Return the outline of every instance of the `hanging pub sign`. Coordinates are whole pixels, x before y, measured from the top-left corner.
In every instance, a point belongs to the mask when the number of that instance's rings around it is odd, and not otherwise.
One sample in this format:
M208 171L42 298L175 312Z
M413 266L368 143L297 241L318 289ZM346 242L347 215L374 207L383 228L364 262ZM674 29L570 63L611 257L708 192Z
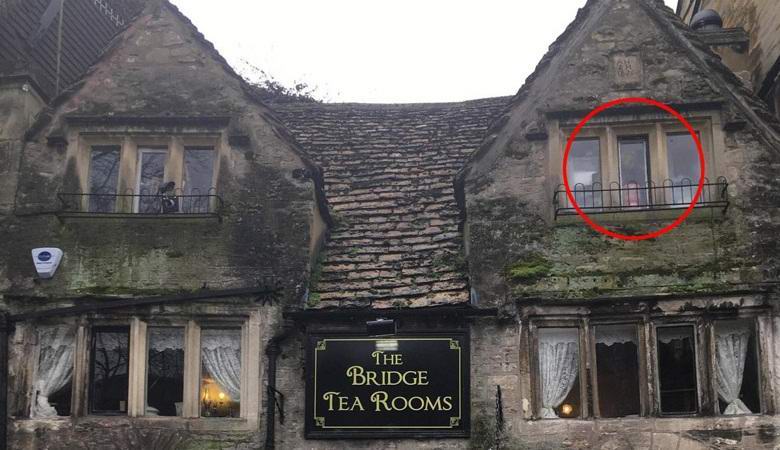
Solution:
M462 437L469 437L469 368L468 337L466 333L451 333L446 335L421 335L374 338L362 336L309 335L307 350L306 423L306 438Z

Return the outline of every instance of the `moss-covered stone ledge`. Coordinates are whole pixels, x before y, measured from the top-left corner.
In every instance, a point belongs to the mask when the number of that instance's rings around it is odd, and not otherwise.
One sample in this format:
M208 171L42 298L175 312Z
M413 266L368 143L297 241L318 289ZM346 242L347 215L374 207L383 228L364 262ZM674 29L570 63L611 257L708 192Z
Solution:
M80 418L24 419L12 420L9 432L15 448L21 450L31 450L43 448L55 450L81 448L97 448L109 450L122 450L130 448L169 450L244 449L259 448L262 437L258 426L242 419L215 419L151 418L108 417L85 417Z

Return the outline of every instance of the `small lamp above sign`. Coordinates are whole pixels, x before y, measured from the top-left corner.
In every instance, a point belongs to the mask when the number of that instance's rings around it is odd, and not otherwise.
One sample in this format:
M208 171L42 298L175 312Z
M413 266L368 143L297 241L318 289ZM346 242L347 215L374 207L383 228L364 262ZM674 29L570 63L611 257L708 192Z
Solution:
M375 320L366 322L366 326L367 334L374 337L381 336L391 336L396 334L396 324L395 320L389 319L380 319Z
M37 272L40 278L45 279L49 279L53 277L61 261L63 254L62 250L58 248L36 248L32 250L33 261Z

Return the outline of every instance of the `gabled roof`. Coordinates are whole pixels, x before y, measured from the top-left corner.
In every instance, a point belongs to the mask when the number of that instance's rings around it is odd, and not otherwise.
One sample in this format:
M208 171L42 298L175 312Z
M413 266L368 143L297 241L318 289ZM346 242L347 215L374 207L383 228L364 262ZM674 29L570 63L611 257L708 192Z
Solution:
M424 306L467 302L470 296L461 251L460 219L453 188L453 176L482 140L488 124L506 106L509 96L456 103L387 105L375 104L285 104L272 107L307 153L323 168L326 194L333 213L336 225L325 248L320 267L314 274L309 306L369 306L373 307Z
M670 8L666 6L662 0L635 0L656 23L659 29L681 48L697 66L707 73L724 98L728 100L757 127L766 143L780 149L780 124L764 102L743 85L742 80L733 73L713 50ZM486 133L486 138L465 164L456 176L458 185L462 183L472 162L480 158L492 147L496 137L507 124L510 113L527 99L536 82L545 75L554 59L560 56L570 45L587 20L594 14L599 4L608 0L587 0L586 4L579 9L575 18L549 47L546 53L518 91L508 103L506 109L493 123ZM593 98L589 109L585 103L583 109L588 110L599 105L599 99Z
M9 10L0 15L0 76L25 75L32 77L46 99L56 95L58 86L61 91L82 77L87 70L100 56L111 40L141 10L142 2L135 0L70 0L65 2L63 12L59 78L57 73L60 0L26 0L13 3Z

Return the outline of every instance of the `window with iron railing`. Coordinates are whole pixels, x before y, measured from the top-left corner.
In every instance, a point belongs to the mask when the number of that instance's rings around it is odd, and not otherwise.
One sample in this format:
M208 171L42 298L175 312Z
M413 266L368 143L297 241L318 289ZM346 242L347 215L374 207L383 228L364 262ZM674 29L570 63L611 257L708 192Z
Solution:
M644 186L632 181L623 186L615 181L604 187L599 182L588 186L579 183L570 187L579 208L588 214L675 209L688 207L698 189L698 180L683 179L678 182L667 179L658 187L650 180ZM720 208L724 210L730 205L727 194L728 183L725 177L719 177L714 183L705 178L702 192L695 207ZM554 194L553 201L556 216L577 214L573 204L567 195L563 185L559 185Z
M200 145L203 140L198 141L198 145L190 145L175 138L160 138L146 141L127 138L119 141L89 145L83 150L87 155L83 160L88 161L85 179L82 183L83 192L62 192L58 194L61 214L81 214L97 216L115 216L119 215L172 217L193 216L219 216L224 203L214 187L216 180L216 150L214 145Z
M568 156L567 175L572 199L567 195L563 183L558 186L553 195L553 204L556 218L562 215L576 214L574 201L584 213L590 214L657 210L687 208L695 198L701 174L701 164L695 141L689 132L673 127L666 128L662 124L646 125L613 126L588 130L573 142ZM728 185L726 178L721 176L712 181L705 177L701 193L695 207L728 208L729 202L727 195ZM709 158L710 133L699 131L708 129L709 125L702 120L696 134L704 149L705 161Z

